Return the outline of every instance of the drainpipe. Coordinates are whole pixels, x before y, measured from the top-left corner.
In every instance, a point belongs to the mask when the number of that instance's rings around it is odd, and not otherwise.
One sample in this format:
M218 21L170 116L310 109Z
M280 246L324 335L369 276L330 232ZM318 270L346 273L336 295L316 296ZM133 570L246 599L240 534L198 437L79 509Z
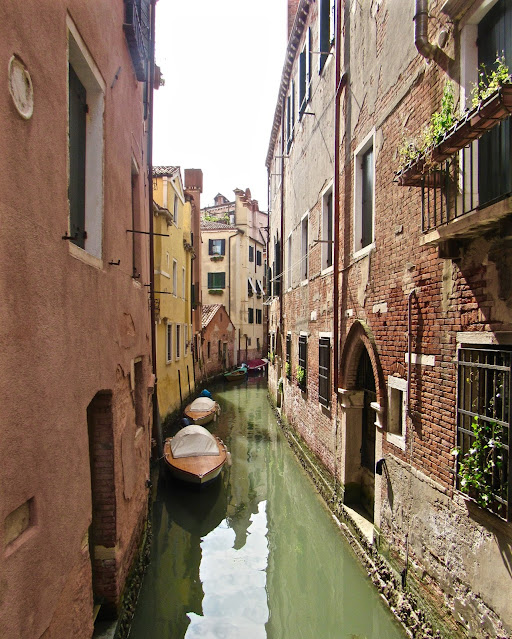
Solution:
M163 457L163 448L162 433L158 403L157 390L157 369L156 336L154 260L154 253L153 234L154 230L153 219L152 175L153 127L153 103L155 63L155 9L157 0L151 0L151 22L149 64L148 129L147 156L148 171L149 213L149 240L150 296L151 346L152 372L154 377L153 400L153 431L157 444L158 458Z
M429 42L428 37L428 0L415 0L415 14L413 19L415 23L415 44L418 51L422 56L430 60L433 59L438 49L437 46Z
M407 388L406 407L407 415L411 418L410 399L411 371L412 349L412 318L411 320L412 312L412 297L416 295L416 290L412 289L408 296L408 311L407 320L408 324L407 331L408 347L407 370Z
M333 336L333 354L334 372L333 379L335 392L337 395L339 373L338 369L339 347L339 308L338 304L339 298L339 231L340 181L339 177L340 169L339 155L340 139L340 94L346 83L346 74L341 75L341 0L336 1L336 27L335 50L335 83L336 89L334 110L334 172L333 191L334 199L333 204L334 210L333 279L334 314L333 321L334 325Z

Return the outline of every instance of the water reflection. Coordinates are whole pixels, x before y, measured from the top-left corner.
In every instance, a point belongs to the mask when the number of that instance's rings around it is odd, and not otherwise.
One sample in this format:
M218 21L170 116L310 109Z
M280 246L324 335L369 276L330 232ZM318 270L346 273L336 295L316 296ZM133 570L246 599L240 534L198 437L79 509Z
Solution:
M152 559L145 578L130 636L134 639L197 639L266 638L273 639L333 639L359 637L370 639L393 639L404 636L384 607L282 436L266 397L266 379L250 379L244 384L210 388L222 409L221 417L210 429L225 441L232 457L232 467L225 467L219 480L199 492L173 480L160 481L153 509L153 536Z

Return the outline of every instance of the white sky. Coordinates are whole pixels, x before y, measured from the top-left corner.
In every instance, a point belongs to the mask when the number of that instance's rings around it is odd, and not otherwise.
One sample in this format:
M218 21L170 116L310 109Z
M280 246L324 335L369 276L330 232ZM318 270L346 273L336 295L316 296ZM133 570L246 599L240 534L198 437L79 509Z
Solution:
M155 92L153 165L179 165L183 172L185 168L200 168L203 172L202 207L212 205L214 196L220 192L230 200L234 199L233 190L250 188L252 197L258 201L261 210L267 210L267 173L265 164L287 41L286 24L287 0L159 0L156 6L156 60L165 79L165 85Z

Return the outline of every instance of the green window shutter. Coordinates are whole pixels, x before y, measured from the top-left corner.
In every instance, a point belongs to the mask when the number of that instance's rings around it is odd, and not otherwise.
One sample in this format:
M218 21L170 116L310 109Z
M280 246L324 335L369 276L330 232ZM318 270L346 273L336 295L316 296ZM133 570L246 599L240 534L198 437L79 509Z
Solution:
M86 114L87 110L86 95L86 90L71 65L69 65L69 180L68 195L70 206L70 235L75 238L73 242L82 248L85 247L85 174L86 144Z

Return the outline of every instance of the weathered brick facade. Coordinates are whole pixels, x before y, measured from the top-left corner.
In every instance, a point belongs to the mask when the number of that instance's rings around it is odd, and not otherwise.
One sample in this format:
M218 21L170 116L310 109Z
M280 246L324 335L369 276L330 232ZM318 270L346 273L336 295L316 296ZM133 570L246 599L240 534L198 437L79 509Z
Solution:
M506 185L494 200L484 200L483 177L478 188L456 153L466 145L461 133L452 134L450 150L442 159L452 162L441 187L433 173L444 169L434 152L422 172L413 167L400 173L399 148L420 134L443 103L447 84L452 84L456 112L463 113L476 71L477 50L492 27L483 22L490 11L486 3L430 2L425 2L337 3L338 39L331 42L331 54L321 69L315 56L305 70L306 86L302 85L302 64L309 51L319 51L323 4L303 0L297 7L298 22L291 34L267 159L271 197L269 259L273 287L269 318L270 343L275 345L275 363L269 367L269 385L284 416L341 484L346 504L358 503L366 509L379 539L414 564L442 592L454 618L471 637L506 636L512 631L512 607L506 595L512 584L504 548L511 548L510 481L502 472L492 490L504 496L503 504L495 497L487 509L466 498L456 478L455 446L470 446L462 426L465 413L493 423L501 404L498 382L481 382L479 401L464 399L463 386L478 383L458 362L462 348L472 348L480 370L497 380L497 371L484 363L484 346L506 358L511 341L512 297L508 281L510 254L508 235L512 209ZM319 369L320 338L331 339L330 406L320 400L323 368ZM307 383L304 391L296 383L300 336L307 341ZM331 238L325 213L330 186L333 192L335 232ZM493 8L492 25L512 12L509 1L502 0ZM332 240L335 248L334 264L325 264L325 245ZM506 59L512 61L510 34L503 37ZM507 398L503 430L508 435L510 408ZM475 45L478 23L484 24L479 46ZM291 367L287 370L287 344L291 343ZM456 202L460 212L447 219ZM480 206L466 204L480 197ZM498 152L488 161L499 163Z

